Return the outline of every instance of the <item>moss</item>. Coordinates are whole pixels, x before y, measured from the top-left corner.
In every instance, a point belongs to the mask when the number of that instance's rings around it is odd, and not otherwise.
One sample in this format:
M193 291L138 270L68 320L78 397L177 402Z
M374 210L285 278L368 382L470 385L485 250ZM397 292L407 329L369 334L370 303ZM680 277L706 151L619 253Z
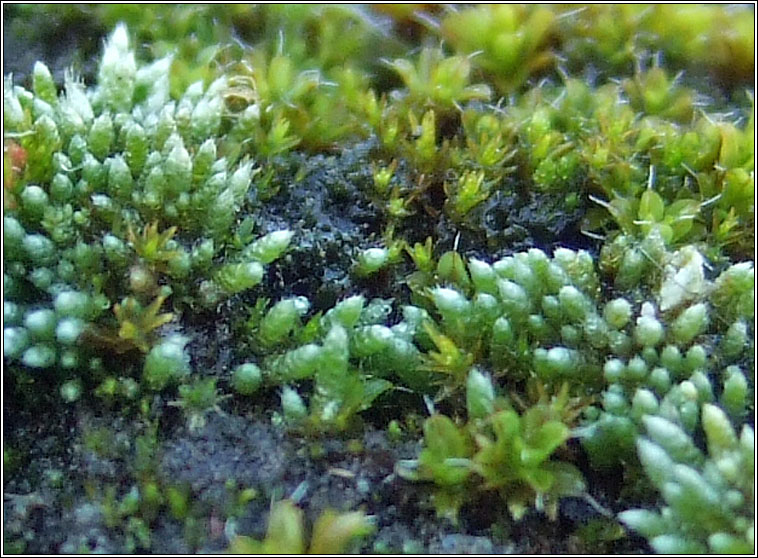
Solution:
M404 9L340 6L164 6L144 11L124 5L43 7L13 6L7 19L13 40L45 41L47 33L88 20L74 71L49 57L4 80L4 378L12 396L7 414L20 417L53 400L53 414L104 412L122 426L77 434L103 460L117 461L123 479L82 479L119 550L159 551L164 510L189 533L198 520L218 530L219 499L167 479L160 463L161 446L185 430L192 445L225 420L271 420L280 435L318 445L327 460L330 445L383 428L396 445L421 442L417 460L396 457L399 474L427 493L437 511L466 529L481 498L511 515L483 514L491 532L509 531L543 512L552 521L579 498L604 518L573 536L589 547L637 540L620 536L618 518L662 552L739 552L753 544L751 465L754 369L754 274L754 92L744 90L753 72L751 12L741 7L703 6L612 7L474 6L451 11L423 4ZM283 504L273 531L236 531L236 519L262 507L242 493L224 497L228 534L241 549L306 548L296 504ZM315 523L311 550L342 549L351 532L365 532L364 515L325 512ZM619 503L595 482L609 470L622 471ZM108 441L139 432L131 457ZM96 57L88 40L107 34L103 55ZM19 521L8 541L28 540ZM51 23L30 33L29 20L42 17ZM330 472L347 479L356 472L342 468ZM266 494L282 499L281 484Z

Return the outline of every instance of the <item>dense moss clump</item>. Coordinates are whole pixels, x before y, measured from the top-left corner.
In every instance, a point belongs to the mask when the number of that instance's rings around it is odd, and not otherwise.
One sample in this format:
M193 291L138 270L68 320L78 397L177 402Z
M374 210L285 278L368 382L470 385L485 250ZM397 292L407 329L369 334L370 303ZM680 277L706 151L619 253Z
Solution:
M4 461L10 476L4 540L17 551L188 552L227 549L232 552L406 552L479 549L510 551L749 553L754 549L754 171L753 10L737 6L386 6L105 6L15 6L7 11L7 40L45 43L48 30L29 27L42 14L54 26L90 23L70 58L48 59L4 76ZM43 496L72 513L35 523L30 514ZM540 548L534 534L555 521L566 531ZM58 441L57 445L28 438L29 420ZM100 57L90 43L108 31Z

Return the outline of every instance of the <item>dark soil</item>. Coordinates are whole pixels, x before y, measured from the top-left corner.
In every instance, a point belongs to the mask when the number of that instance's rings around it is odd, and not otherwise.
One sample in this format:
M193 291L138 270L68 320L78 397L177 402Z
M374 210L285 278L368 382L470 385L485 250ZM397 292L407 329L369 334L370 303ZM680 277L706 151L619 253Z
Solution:
M354 549L364 552L461 553L555 553L588 551L574 532L600 515L582 500L564 500L558 521L554 523L535 511L517 524L508 520L499 503L480 496L462 509L459 526L436 519L429 503L429 487L400 480L393 472L395 461L417 456L418 444L412 441L389 443L384 432L369 427L352 437L315 440L285 433L260 416L212 413L204 430L191 434L181 425L164 432L153 456L156 477L167 486L182 486L192 495L189 513L197 519L187 533L187 524L163 512L151 525L151 546L135 550L154 553L222 552L228 544L227 536L236 533L263 538L270 501L294 496L311 524L322 510L329 508L346 511L360 509L375 517L376 533ZM116 486L120 497L138 480L134 452L128 440L134 440L135 423L81 412L71 432L55 432L57 424L50 422L50 432L35 432L34 452L45 451L44 456L32 460L26 470L10 477L5 486L4 523L6 540L26 539L25 553L124 552L125 536L122 527L110 527L98 502L87 495L97 487ZM105 426L112 433L113 448L94 451L81 441ZM627 539L607 547L608 552L639 552L646 549L640 540ZM242 488L254 488L258 496L243 507L235 506L235 493ZM62 473L62 479L53 479L44 473L54 468ZM10 437L12 444L23 430L16 424Z
M62 84L65 70L71 67L89 83L93 82L96 74L96 61L108 30L102 27L96 19L88 17L85 11L63 10L53 12L41 22L41 18L29 18L20 13L23 8L13 5L3 6L3 62L5 75L13 74L14 82L26 86L31 85L31 73L36 61L41 60L47 64L56 82Z

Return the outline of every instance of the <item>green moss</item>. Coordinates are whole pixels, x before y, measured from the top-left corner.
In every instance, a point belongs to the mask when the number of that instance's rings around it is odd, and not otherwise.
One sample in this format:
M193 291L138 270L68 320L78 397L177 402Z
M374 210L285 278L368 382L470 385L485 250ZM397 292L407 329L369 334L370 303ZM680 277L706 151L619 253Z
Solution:
M622 487L623 505L660 507L625 511L619 518L662 552L743 552L752 544L752 428L754 317L754 92L743 92L753 72L752 12L737 6L466 7L450 12L424 5L406 10L343 6L166 6L140 11L126 5L42 7L14 6L11 32L27 29L30 17L69 22L86 15L111 35L83 81L72 71L31 64L25 81L4 80L4 356L9 384L25 407L50 388L73 406L93 406L92 393L116 414L170 422L168 405L180 407L192 432L235 391L231 406L252 404L295 435L333 437L377 420L394 440L419 436L418 408L424 401L433 416L424 422L424 445L418 458L397 465L406 478L433 483L436 511L453 519L471 500L472 488L494 494L517 520L532 506L555 520L562 496L588 498L594 470L620 466L638 485ZM94 488L110 528L120 530L127 552L154 548L151 527L163 509L192 527L191 494L155 475L158 432L139 440L129 484ZM265 541L236 538L237 550L305 549L302 521L293 504L277 506ZM353 534L367 532L364 515L325 514L314 526L311 551L342 551ZM570 438L578 438L589 457L589 475L580 475ZM108 436L92 431L86 438L94 451L107 452ZM693 441L706 437L707 455Z
M374 530L369 520L362 512L338 513L331 510L324 511L314 523L309 545L305 539L302 511L297 508L292 501L283 500L272 506L266 537L262 542L245 536L239 536L232 540L227 552L233 554L248 554L252 553L273 554L281 553L302 554L344 553L353 539L364 536Z

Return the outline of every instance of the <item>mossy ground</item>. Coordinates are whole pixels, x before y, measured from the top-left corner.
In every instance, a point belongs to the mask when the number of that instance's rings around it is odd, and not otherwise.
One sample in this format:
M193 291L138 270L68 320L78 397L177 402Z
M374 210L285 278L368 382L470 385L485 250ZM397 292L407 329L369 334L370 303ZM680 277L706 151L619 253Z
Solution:
M398 479L393 471L396 461L416 457L421 446L417 434L410 434L400 441L389 442L384 427L400 408L420 418L426 413L422 397L410 394L402 399L381 396L364 416L366 430L314 439L289 435L271 424L271 410L279 406L276 392L254 404L238 396L222 405L224 414L212 414L200 435L188 432L181 412L170 410L162 416L154 456L157 479L190 488L197 532L189 537L182 521L162 515L152 527L151 553L220 552L229 544L222 528L233 496L225 483L231 478L236 486L256 489L258 495L235 521L238 532L263 537L269 503L304 489L300 504L312 522L324 508L362 509L377 518L376 533L360 548L363 552L496 553L566 552L584 548L576 528L601 516L583 501L568 502L558 524L546 524L544 516L536 512L500 533L490 525L511 523L504 509L484 493L463 508L459 526L438 520L429 505L431 489ZM93 487L126 486L140 475L134 471L134 448L124 441L145 433L143 422L98 404L63 407L52 384L47 413L30 413L13 391L7 389L4 410L6 444L24 457L6 475L6 502L6 536L12 539L34 533L24 552L123 552L123 533L108 528L102 513L93 502ZM326 311L337 301L358 292L370 297L406 299L408 290L401 280L413 267L405 266L357 282L350 276L356 253L377 243L383 223L369 197L371 144L362 144L332 156L294 156L281 160L276 180L289 185L298 171L301 178L294 187L284 188L253 215L265 233L287 226L296 232L294 246L283 259L269 266L267 281L272 299L305 294L314 303L313 311ZM218 313L185 313L177 326L188 336L192 368L226 382L226 371L245 354L245 347L231 345L240 306L255 304L256 294L239 295L225 304ZM537 198L514 195L506 200L497 195L482 213L499 214L519 229L518 242L504 235L489 242L503 251L513 242L522 248L549 245L562 237L548 230L562 231L572 223L571 214L556 212L550 224ZM432 231L428 222L418 221L403 233L415 240L433 234L453 246L455 229L443 219ZM462 239L458 250L465 256L480 256L486 232ZM645 551L643 540L622 540L603 548ZM603 488L595 495L609 510L617 507ZM52 469L64 475L53 484L45 475ZM528 217L537 214L543 222Z
M397 461L418 457L427 407L422 395L403 390L380 395L352 428L341 434L300 435L271 422L280 405L279 391L271 389L253 399L235 394L219 403L221 413L211 412L202 431L190 431L181 409L166 405L164 393L127 408L86 395L73 406L61 402L56 379L37 379L32 397L24 386L6 380L3 405L5 454L4 544L6 552L142 552L161 553L222 552L237 533L263 539L271 500L293 497L312 524L324 509L362 510L375 518L375 533L353 544L352 550L375 553L650 553L648 543L608 518L630 507L653 502L650 491L639 488L641 471L618 466L606 470L591 468L582 446L573 439L556 455L577 465L585 476L594 507L584 498L563 498L555 522L533 509L517 522L511 519L501 499L486 491L474 492L460 510L458 525L437 518L430 502L435 492L429 484L407 482L394 474ZM160 334L179 332L187 337L192 370L200 377L216 377L221 393L232 393L228 370L255 353L256 347L239 341L242 325L259 298L308 297L311 316L354 294L408 303L411 295L406 279L416 268L408 258L366 278L355 277L355 260L364 249L383 245L392 215L374 190L374 163L389 164L378 137L372 136L316 151L295 150L268 158L273 196L258 204L251 198L237 219L253 218L256 236L287 228L295 233L288 253L268 266L260 288L234 295L212 311L188 306ZM415 216L395 222L394 235L412 245L433 237L436 255L455 248L464 258L494 259L536 247L549 254L555 247L582 249L599 258L603 239L583 233L587 211L597 206L584 195L567 205L565 195L529 188L531 177L513 174L461 221L445 211L446 195L439 180L414 201ZM87 82L94 81L101 40L110 30L114 15L86 18L78 11L52 13L49 26L33 33L24 11L16 8L4 12L5 74L13 72L17 84L28 85L34 60L45 60L60 86L64 68L75 63ZM740 66L731 73L717 66L718 86L711 89L710 110L746 112ZM117 511L127 487L138 484L146 494L150 484L158 485L161 512L152 518L149 506L141 511L149 526L125 522L130 513ZM424 34L423 25L397 15L392 34L412 42ZM258 22L234 12L229 36L256 37ZM684 83L696 89L709 89L714 72L690 69ZM401 159L393 180L410 185L419 175L410 162ZM402 83L382 65L373 76L386 92ZM107 356L106 368L136 371L139 366L127 358ZM388 420L404 416L403 434L395 439L387 430ZM573 58L565 66L575 75L593 74ZM737 362L745 370L754 370L753 355L747 354ZM712 280L730 263L726 258L707 273ZM587 78L589 82L620 71L606 68ZM608 279L604 279L603 292L624 295ZM702 343L711 349L719 338L703 335ZM135 20L136 14L125 7L119 17ZM530 86L547 71L535 69ZM170 493L179 503L165 506Z

